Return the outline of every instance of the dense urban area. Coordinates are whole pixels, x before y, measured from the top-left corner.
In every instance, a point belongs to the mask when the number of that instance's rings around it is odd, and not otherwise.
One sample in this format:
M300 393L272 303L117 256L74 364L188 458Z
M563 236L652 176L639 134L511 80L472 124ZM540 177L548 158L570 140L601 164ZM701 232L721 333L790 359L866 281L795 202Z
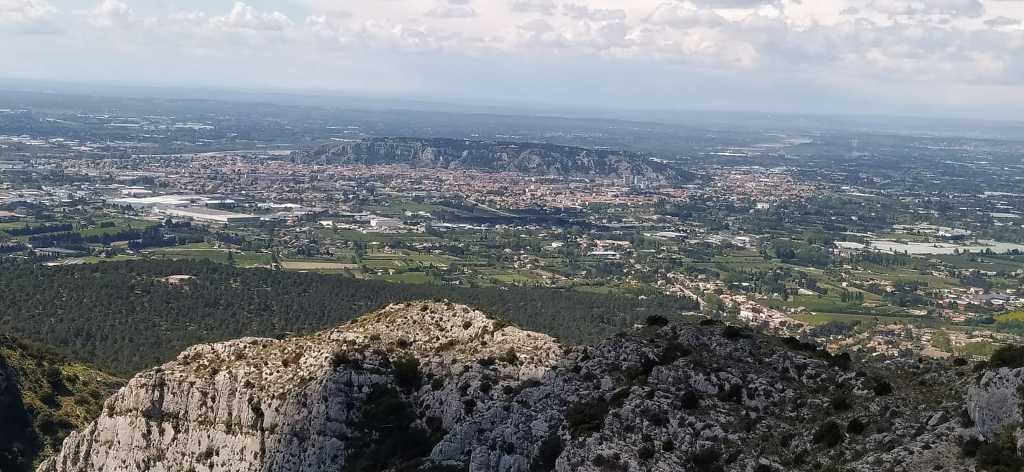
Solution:
M1 110L0 129L16 131L0 137L0 249L8 260L45 261L48 266L135 260L209 260L244 267L310 272L401 283L470 287L539 287L642 298L661 294L696 299L704 313L826 343L835 350L853 350L883 356L985 356L1024 332L1024 242L1023 143L1003 140L807 131L748 135L717 130L687 130L692 134L722 134L721 144L710 138L684 154L644 152L627 158L651 161L671 170L672 180L648 166L633 174L629 164L586 175L567 166L489 168L475 163L389 159L411 152L442 154L450 143L373 136L360 116L318 117L324 123L286 122L277 139L258 138L273 123L195 114L164 116L119 113L117 108L86 112L56 111L47 102L41 111L29 108ZM614 127L630 123L567 123L546 146L536 143L546 136L480 135L467 123L460 142L481 144L484 157L508 156L508 146L541 161L573 152L573 145L606 144L598 149L625 147ZM382 150L375 161L338 158L336 147L363 141ZM188 285L185 274L166 283Z
M574 344L591 344L621 331L639 331L674 320L708 319L826 349L825 358L962 363L982 361L1024 337L1024 141L987 133L847 131L842 127L781 121L777 126L665 125L621 121L384 111L342 111L310 107L4 93L0 120L0 331L24 340L3 340L13 352L46 352L37 382L47 394L32 401L47 437L35 447L53 453L70 430L99 413L101 399L118 380L75 361L126 377L170 360L189 345L255 335L282 338L326 329L388 304L429 300L463 303ZM63 402L57 401L71 376L98 381ZM749 331L725 331L730 339Z

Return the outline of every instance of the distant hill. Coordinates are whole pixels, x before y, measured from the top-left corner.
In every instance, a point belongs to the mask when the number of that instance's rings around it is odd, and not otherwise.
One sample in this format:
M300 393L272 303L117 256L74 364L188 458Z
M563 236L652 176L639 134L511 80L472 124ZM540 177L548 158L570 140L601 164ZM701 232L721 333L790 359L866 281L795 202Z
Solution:
M401 164L422 168L468 169L517 172L537 175L619 178L638 177L654 183L673 183L685 180L685 172L635 153L600 149L590 149L539 143L495 142L437 138L431 139L386 137L328 144L313 150L293 153L293 161L301 163L374 165L390 165Z
M46 349L20 341L5 335L0 335L0 471L7 472L30 471L39 459L54 454L63 440L72 430L83 426L99 416L104 400L123 384L120 380L81 364L72 363Z

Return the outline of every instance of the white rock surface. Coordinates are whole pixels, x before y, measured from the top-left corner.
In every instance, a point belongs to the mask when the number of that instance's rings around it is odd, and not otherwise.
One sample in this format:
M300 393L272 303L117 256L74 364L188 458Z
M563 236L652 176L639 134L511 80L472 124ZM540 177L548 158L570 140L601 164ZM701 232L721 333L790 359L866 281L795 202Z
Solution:
M107 402L102 418L67 439L60 454L42 465L39 472L306 471L382 470L356 466L373 450L409 430L429 433L432 441L415 458L405 458L404 470L446 466L471 472L572 472L717 470L747 472L827 470L923 472L973 470L973 461L958 453L961 438L974 433L956 425L970 379L963 368L914 361L870 367L870 373L836 367L843 362L773 338L727 330L721 325L675 325L616 336L594 347L563 347L547 336L507 326L469 308L439 301L390 306L334 330L284 341L249 339L193 347L162 367L138 375ZM1018 416L1020 373L999 371L985 376L971 391L971 411L984 435ZM383 397L414 412L401 432L374 422ZM873 393L876 377L886 374L896 391L882 396ZM404 375L412 358L418 359L418 375ZM833 423L838 434L818 434ZM850 423L862 422L863 432L852 431ZM845 399L849 407L836 407L836 398Z
M1024 434L1022 412L1024 408L1024 369L1002 368L985 372L975 385L970 386L967 398L967 408L978 432L985 440L993 441L1001 434L1008 432L1016 436L1018 452L1024 452Z

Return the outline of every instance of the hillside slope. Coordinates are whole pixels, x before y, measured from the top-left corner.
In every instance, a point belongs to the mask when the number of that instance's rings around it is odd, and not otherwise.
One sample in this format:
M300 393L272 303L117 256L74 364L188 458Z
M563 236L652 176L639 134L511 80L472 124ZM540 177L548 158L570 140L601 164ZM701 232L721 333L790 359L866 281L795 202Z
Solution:
M973 380L968 367L922 362L858 365L791 340L780 340L713 323L658 325L612 338L593 347L566 347L547 336L520 330L467 307L441 301L395 304L337 328L306 337L278 341L252 338L193 347L162 367L141 373L109 400L99 420L68 437L59 456L41 466L40 472L101 471L415 471L746 471L820 470L887 471L974 470L975 462L1013 459L1015 451L991 451L998 438L971 423L1004 409L1004 400L976 400L997 391ZM962 454L961 442L976 445L974 454Z
M120 380L83 365L72 363L44 349L21 342L7 336L0 336L0 471L13 472L32 470L35 461L40 457L51 455L59 448L62 441L72 430L83 426L98 417L104 400L122 384Z
M640 177L651 182L678 182L684 178L679 170L636 154L600 149L589 149L538 143L492 142L437 138L432 139L389 137L327 144L317 149L293 154L293 161L304 163L380 165L401 164L425 168L469 169L516 172L537 175L595 177Z

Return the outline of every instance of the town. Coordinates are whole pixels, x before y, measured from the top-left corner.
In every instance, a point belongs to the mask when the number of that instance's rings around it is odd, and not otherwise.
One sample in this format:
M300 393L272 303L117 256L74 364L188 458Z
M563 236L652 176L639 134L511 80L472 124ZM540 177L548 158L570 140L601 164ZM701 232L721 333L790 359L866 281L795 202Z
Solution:
M292 153L273 150L54 159L36 152L6 153L0 169L0 249L7 258L24 258L62 265L137 259L205 259L245 267L311 272L403 283L475 287L532 286L639 297L662 294L695 299L705 315L745 323L776 334L814 339L835 349L882 356L983 357L1024 333L1024 238L1020 237L1024 196L1008 192L935 192L905 180L850 185L848 173L830 166L813 173L802 165L690 165L690 182L675 185L649 182L639 177L534 175L516 172L387 165L310 164L297 162ZM54 141L23 137L17 142L47 149Z

